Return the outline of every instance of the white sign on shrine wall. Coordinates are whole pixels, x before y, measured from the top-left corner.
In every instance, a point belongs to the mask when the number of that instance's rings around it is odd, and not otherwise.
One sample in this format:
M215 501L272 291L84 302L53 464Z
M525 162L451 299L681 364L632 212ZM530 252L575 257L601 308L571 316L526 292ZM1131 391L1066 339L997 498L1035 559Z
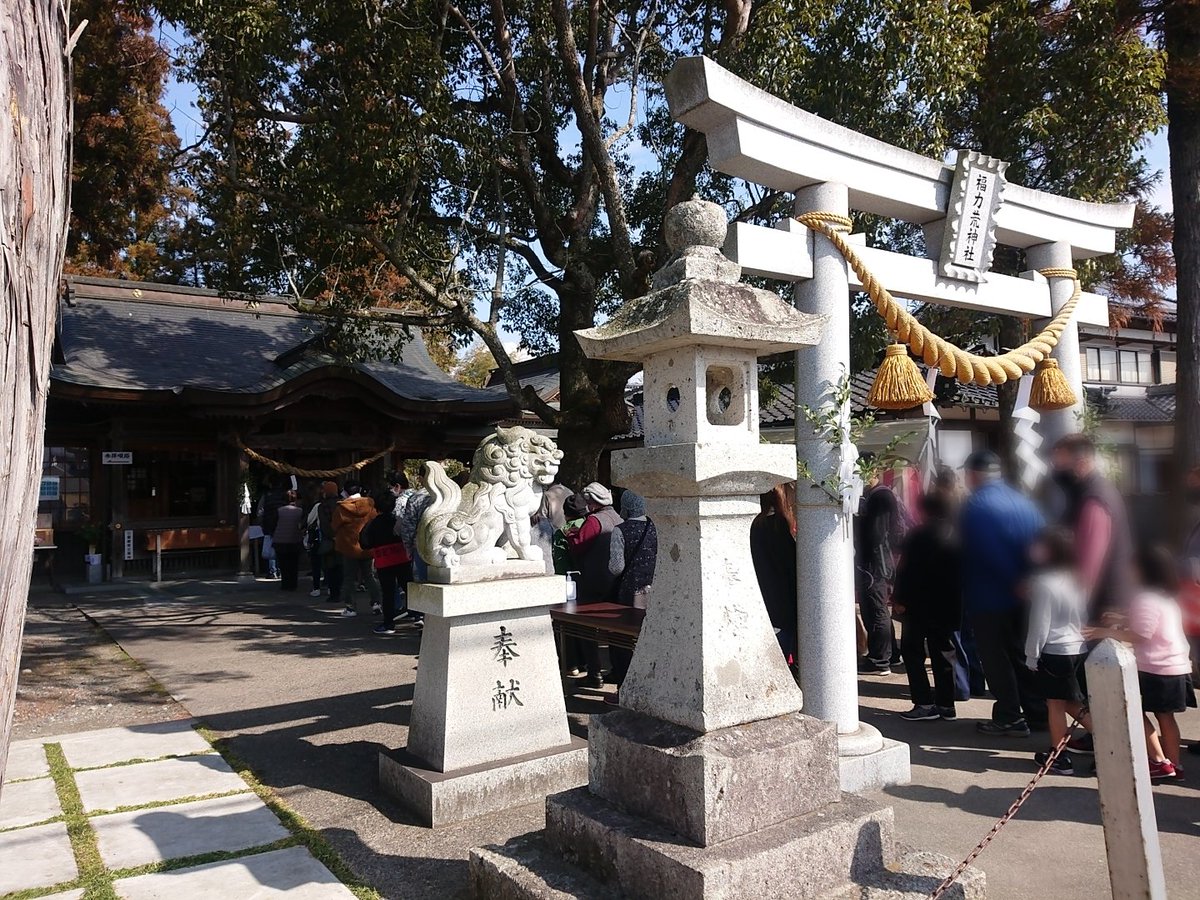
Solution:
M940 272L947 277L974 282L986 282L986 273L990 268L996 243L995 226L996 213L1000 207L1005 183L1004 173L1007 163L973 151L959 150L949 198L948 212L940 259Z

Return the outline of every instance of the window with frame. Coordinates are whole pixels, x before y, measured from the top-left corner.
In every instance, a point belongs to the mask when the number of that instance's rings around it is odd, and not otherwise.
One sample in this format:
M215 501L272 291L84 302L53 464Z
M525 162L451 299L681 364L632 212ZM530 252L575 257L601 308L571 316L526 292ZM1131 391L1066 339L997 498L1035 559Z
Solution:
M1085 379L1090 382L1136 384L1154 384L1152 356L1149 351L1093 347L1088 347L1085 352L1086 366Z
M124 470L129 516L134 520L212 516L216 514L216 447L169 448L132 446L133 463Z
M42 474L44 478L58 478L58 495L56 499L42 501L39 505L42 511L50 511L54 527L79 527L89 523L91 516L91 470L89 449L85 447L48 446L44 449Z

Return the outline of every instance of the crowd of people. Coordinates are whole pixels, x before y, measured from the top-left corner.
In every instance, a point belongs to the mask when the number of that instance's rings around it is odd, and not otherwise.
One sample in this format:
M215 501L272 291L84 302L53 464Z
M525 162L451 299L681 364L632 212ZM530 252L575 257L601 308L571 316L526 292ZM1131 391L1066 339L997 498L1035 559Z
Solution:
M1177 715L1195 704L1189 636L1200 645L1200 525L1194 529L1183 552L1183 567L1164 547L1136 547L1123 499L1099 467L1095 445L1085 435L1070 435L1052 448L1054 490L1039 504L1004 481L996 453L977 450L964 463L965 484L953 470L941 469L911 512L878 476L870 480L855 521L855 585L860 622L860 672L869 677L904 669L914 706L900 715L913 722L955 720L957 702L992 694L991 716L976 726L986 736L1024 738L1044 729L1055 747L1076 719L1090 732L1084 660L1098 641L1110 636L1131 644L1137 658L1151 774L1157 780L1181 777L1183 769ZM373 494L358 483L325 481L303 505L296 489L265 490L258 512L265 537L264 556L283 590L298 591L300 560L308 556L313 596L342 606L341 616L358 616L354 592L367 593L380 635L422 626L421 614L406 607L406 585L427 579L416 540L417 528L433 497L397 471ZM642 496L592 482L577 493L559 483L547 489L532 523L533 538L543 549L548 571L568 576L567 598L583 603L609 602L644 609L649 601L657 563L657 533ZM747 539L765 607L786 659L793 664L797 638L796 485L790 482L764 495ZM563 673L596 688L622 683L633 654L612 646L606 661L595 643L570 641L564 646ZM1071 775L1076 754L1093 752L1089 734L1072 738L1051 769ZM1200 506L1200 471L1189 499ZM1040 765L1050 752L1043 750L1034 755Z
M339 615L350 619L359 615L354 592L366 592L378 623L373 630L380 635L395 634L398 628L422 628L422 614L407 608L407 585L427 580L427 567L417 545L417 528L433 497L423 488L413 488L403 471L388 474L385 485L372 493L355 481L320 483L304 505L297 489L278 488L268 481L261 495L256 514L264 536L261 552L270 578L279 580L282 591L298 591L301 560L306 554L311 574L311 597L343 606ZM593 481L576 494L561 484L547 490L532 524L534 540L543 548L548 572L568 576L578 602L609 602L644 608L653 581L657 558L657 534L642 497L629 490L621 491L617 505L610 489ZM620 684L630 661L630 652L612 647L607 666L595 644L572 645L564 665L568 675L587 679L591 685ZM461 487L468 481L468 470L454 477Z
M1155 781L1182 777L1183 768L1177 715L1196 705L1192 682L1193 667L1184 611L1196 607L1195 591L1181 593L1181 582L1197 583L1195 568L1200 562L1200 527L1192 534L1182 567L1163 546L1137 547L1121 495L1101 471L1094 443L1079 433L1060 440L1052 449L1052 489L1040 505L1004 481L998 456L979 450L965 461L965 492L952 471L940 472L911 518L892 490L876 479L865 495L855 531L858 602L866 639L859 672L884 676L903 666L914 707L900 715L914 721L954 720L957 703L990 690L993 702L990 718L977 724L978 731L994 737L1026 738L1034 731L1048 730L1050 747L1057 745L1077 718L1084 729L1053 762L1051 771L1073 774L1076 755L1092 753L1084 660L1099 641L1110 636L1131 645L1137 661L1151 776ZM1187 618L1193 634L1200 634L1200 610ZM1051 756L1047 749L1034 754L1039 766Z

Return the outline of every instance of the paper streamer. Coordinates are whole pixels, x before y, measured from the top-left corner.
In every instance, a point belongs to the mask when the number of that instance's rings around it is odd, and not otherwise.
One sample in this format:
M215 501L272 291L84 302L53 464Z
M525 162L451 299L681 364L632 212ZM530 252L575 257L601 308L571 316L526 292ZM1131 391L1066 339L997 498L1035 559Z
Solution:
M243 496L240 504L239 511L241 515L250 515L252 510L251 498L248 486L244 482L243 487Z
M1037 451L1044 440L1035 428L1042 416L1028 404L1035 375L1029 374L1021 377L1018 386L1018 394L1012 418L1014 422L1013 431L1016 438L1015 455L1019 464L1019 478L1022 485L1027 491L1032 491L1048 469Z
M919 458L922 481L922 485L925 490L929 489L936 475L939 458L937 428L942 416L936 407L935 403L932 399L923 405L923 411L927 419L927 433ZM935 391L939 370L937 366L927 368L926 375L926 382L931 392Z
M843 516L847 522L857 512L864 490L864 484L857 467L860 454L851 437L851 405L848 400L840 409L838 426L841 437L839 448L840 459L838 481L842 486L841 495Z

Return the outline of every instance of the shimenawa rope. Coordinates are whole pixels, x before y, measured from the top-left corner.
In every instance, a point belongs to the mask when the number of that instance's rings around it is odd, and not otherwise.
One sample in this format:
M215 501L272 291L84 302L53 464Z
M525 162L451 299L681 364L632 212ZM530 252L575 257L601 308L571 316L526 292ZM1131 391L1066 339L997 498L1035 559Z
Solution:
M396 448L394 443L372 456L348 466L332 469L304 469L266 457L245 445L241 438L235 438L238 446L249 458L282 474L306 478L316 478L329 479L355 473L381 459Z
M982 385L1001 384L1031 372L1050 355L1074 312L1081 295L1081 286L1073 268L1046 268L1038 271L1046 278L1064 277L1073 279L1074 289L1070 298L1039 334L1019 347L994 357L985 357L970 353L933 333L906 310L874 276L844 236L853 223L849 217L827 212L811 212L796 216L797 221L829 239L855 272L878 312L882 315L890 331L928 365L939 367L942 374L962 382Z

